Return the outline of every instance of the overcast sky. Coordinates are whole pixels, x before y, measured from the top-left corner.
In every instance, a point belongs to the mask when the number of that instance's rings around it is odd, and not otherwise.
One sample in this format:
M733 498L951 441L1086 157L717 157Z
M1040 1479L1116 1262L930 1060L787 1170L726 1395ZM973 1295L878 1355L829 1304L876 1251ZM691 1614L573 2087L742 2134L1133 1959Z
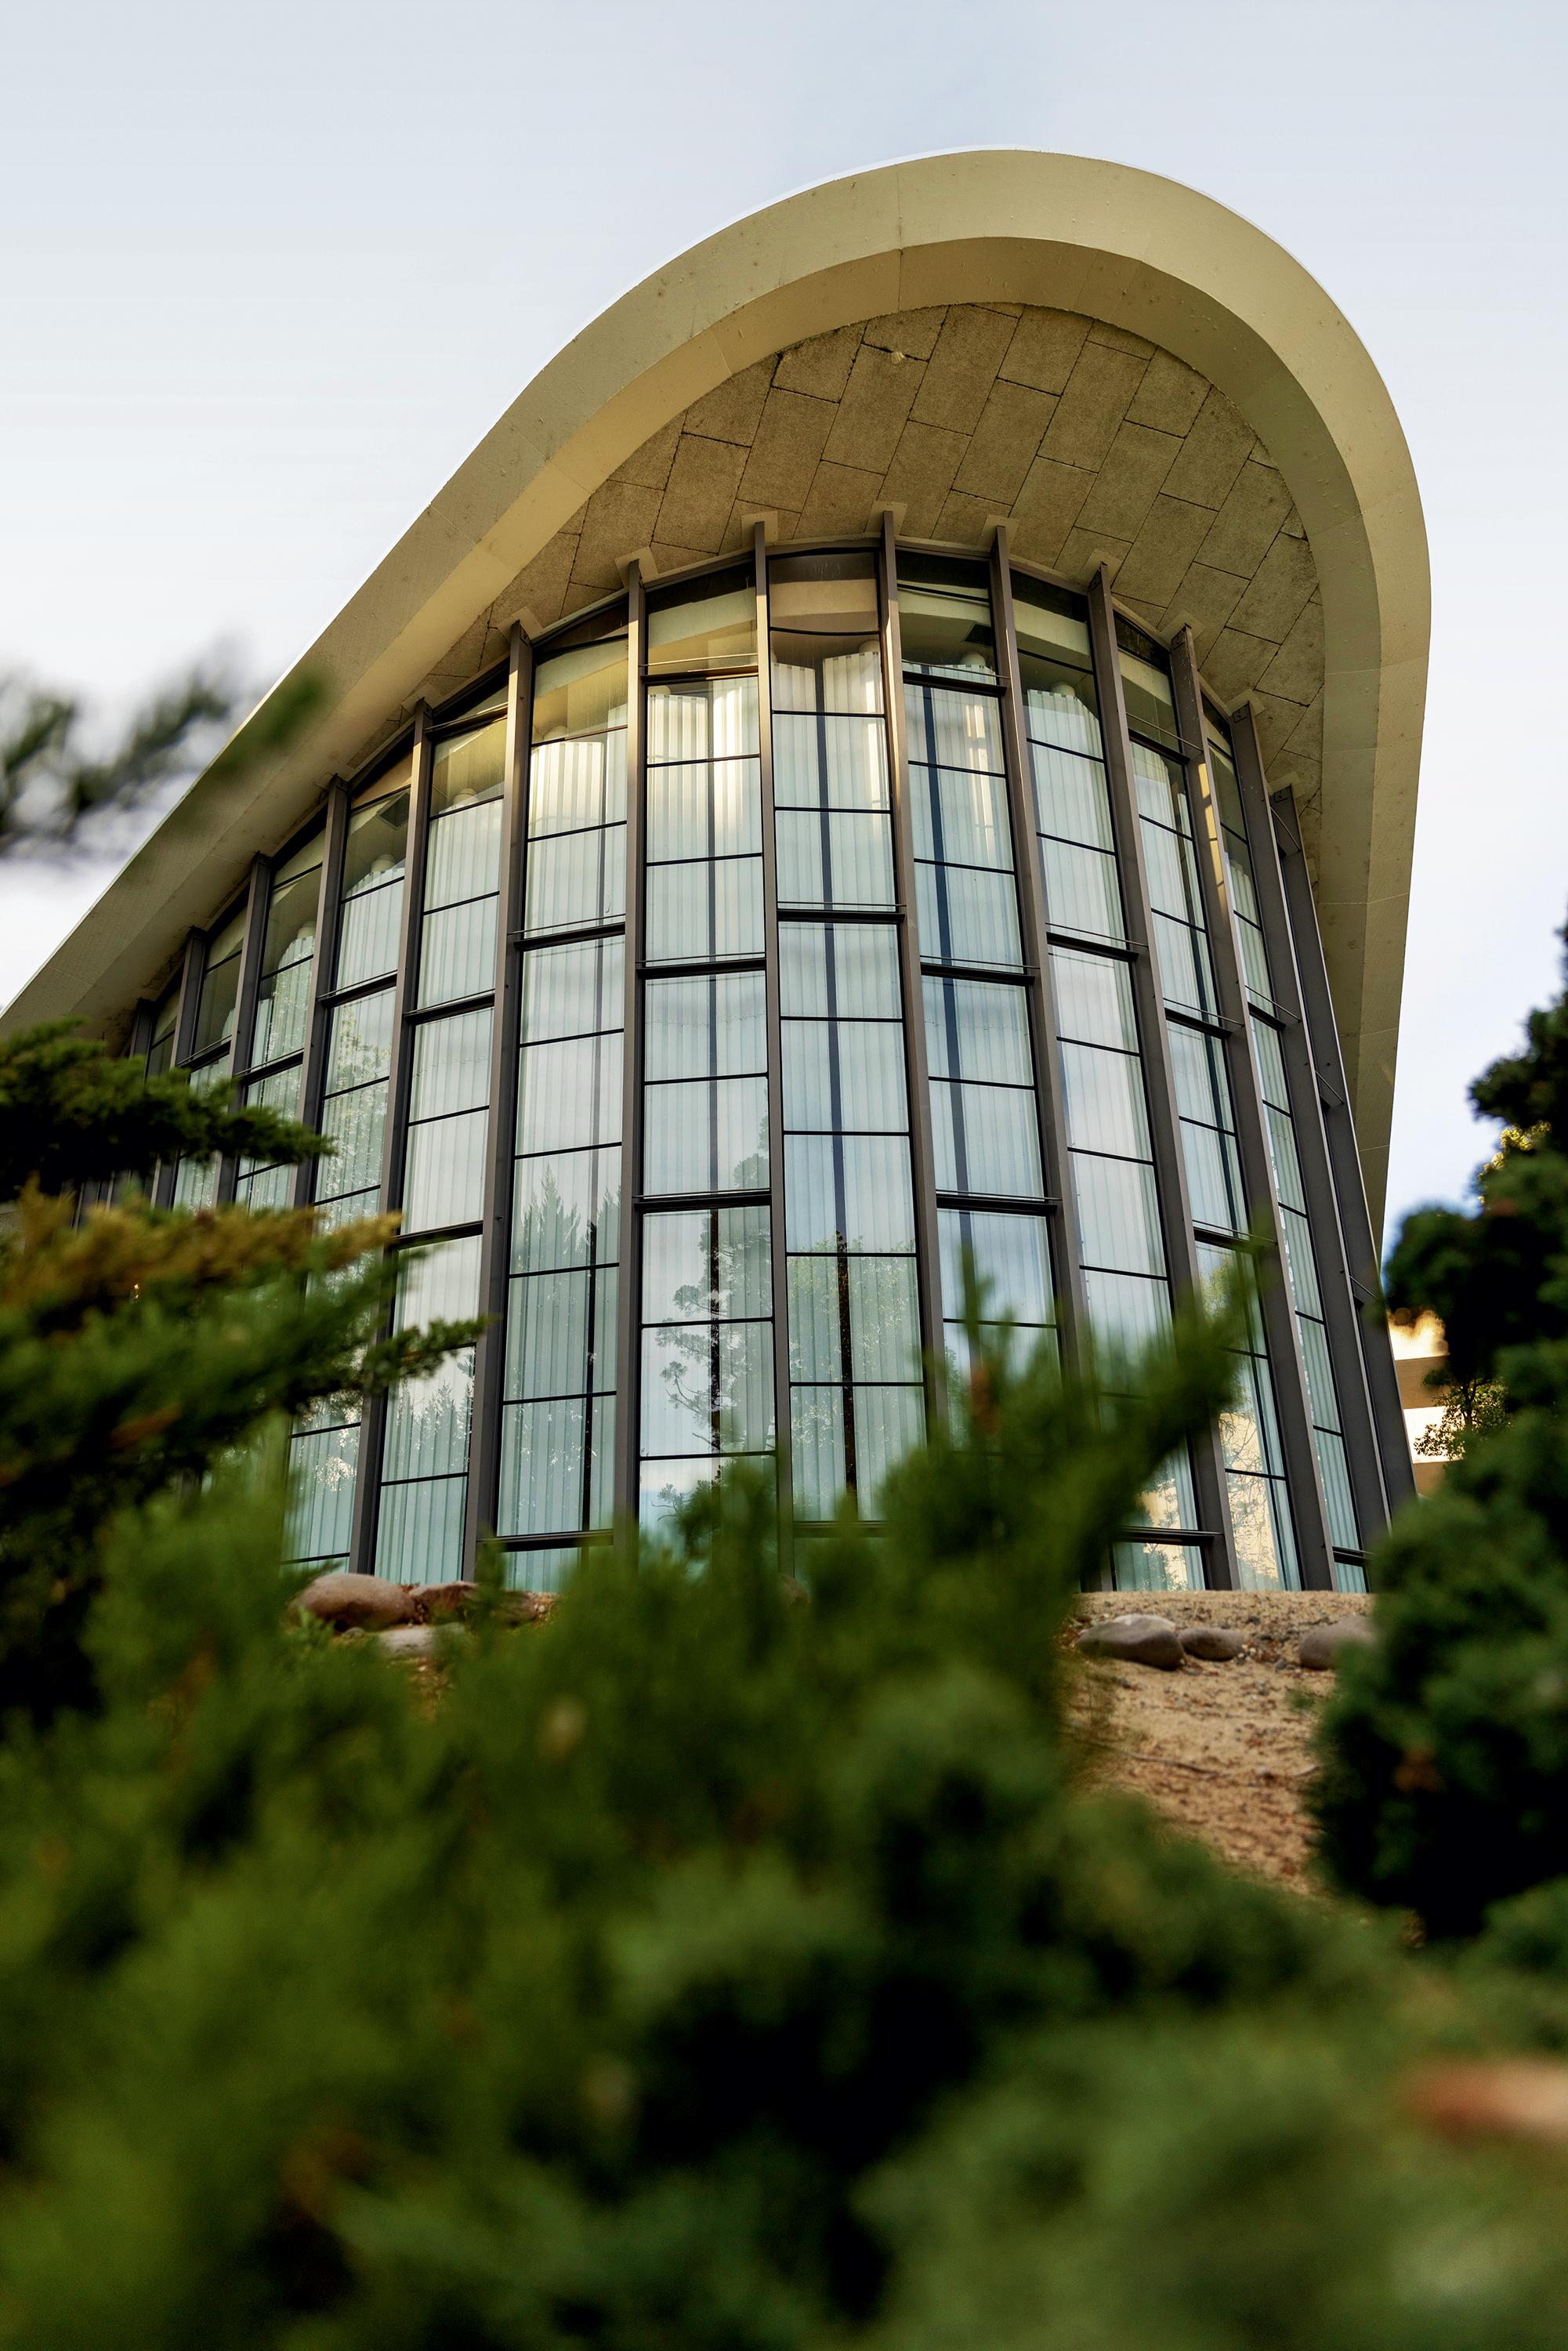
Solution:
M223 642L262 680L288 667L546 359L623 289L722 224L813 182L919 152L977 145L1040 147L1116 159L1191 183L1257 223L1317 277L1358 329L1388 385L1411 444L1431 541L1436 615L1389 1209L1461 1192L1489 1138L1469 1115L1463 1089L1554 983L1568 891L1568 784L1562 745L1561 560L1568 539L1562 400L1568 375L1563 93L1568 41L1564 0L789 0L786 6L528 0L271 0L260 9L79 0L72 7L5 10L0 140L0 664L104 696L129 695ZM103 884L104 873L50 876L0 872L0 999L13 993Z

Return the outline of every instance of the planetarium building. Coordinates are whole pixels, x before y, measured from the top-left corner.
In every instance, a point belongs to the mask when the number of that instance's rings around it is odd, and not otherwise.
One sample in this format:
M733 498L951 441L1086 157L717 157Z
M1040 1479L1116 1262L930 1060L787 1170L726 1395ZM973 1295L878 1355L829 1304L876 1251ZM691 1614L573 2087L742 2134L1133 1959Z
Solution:
M981 152L904 164L810 191L722 232L618 301L534 381L299 665L326 692L284 750L198 782L6 1016L8 1029L73 1012L132 1052L304 1117L337 1144L314 1169L183 1164L158 1173L165 1202L314 1203L329 1218L402 1211L402 1317L492 1316L478 1346L413 1392L325 1413L294 1436L296 1553L416 1581L460 1575L494 1530L523 1584L548 1590L622 1513L654 1520L736 1457L776 1462L784 1520L802 1536L852 1496L863 1514L963 1368L965 1265L1019 1346L1136 1346L1259 1229L1272 1264L1221 1426L1171 1464L1105 1568L1118 1586L1364 1586L1364 1551L1411 1480L1387 1341L1368 1318L1392 1088L1427 638L1426 542L1405 440L1368 355L1326 294L1268 238L1198 194L1131 170L1061 156Z

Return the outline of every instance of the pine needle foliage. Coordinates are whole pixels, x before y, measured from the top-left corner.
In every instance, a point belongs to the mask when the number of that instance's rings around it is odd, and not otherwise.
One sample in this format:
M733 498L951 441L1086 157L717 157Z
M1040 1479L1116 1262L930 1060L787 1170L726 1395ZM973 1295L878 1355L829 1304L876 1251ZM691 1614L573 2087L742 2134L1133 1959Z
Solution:
M1073 1599L1170 1452L1223 1406L1244 1300L1191 1312L1134 1367L1077 1379L982 1348L953 1417L893 1476L875 1535L847 1516L782 1563L768 1480L735 1472L694 1501L664 1540L593 1545L548 1622L509 1630L490 1559L486 1609L445 1641L436 1687L363 1638L334 1641L285 1607L286 1419L316 1397L419 1374L466 1330L383 1338L385 1220L321 1237L308 1216L162 1216L134 1203L73 1220L23 1146L0 1261L0 2342L31 2351L1422 2351L1554 2350L1568 2322L1568 2273L1555 2158L1437 2141L1403 2093L1412 2062L1489 2045L1482 2006L1399 1953L1375 1927L1239 1878L1132 1802L1098 1793L1067 1705L1063 1638ZM57 1034L18 1054L41 1134L54 1087L78 1105L53 1180L166 1153L179 1106L61 1052ZM1520 2036L1549 2040L1562 2005L1520 2008ZM1515 1942L1556 1949L1545 1917L1516 1927ZM206 1147L242 1147L221 1102ZM303 1147L280 1126L257 1156Z
M1473 1937L1491 1906L1568 1873L1568 995L1530 1016L1523 1050L1493 1064L1471 1090L1478 1112L1506 1123L1503 1148L1479 1172L1473 1211L1430 1207L1407 1217L1389 1263L1388 1294L1396 1312L1441 1318L1456 1383L1494 1392L1490 1425L1471 1431L1435 1497L1400 1515L1377 1556L1379 1645L1343 1668L1322 1732L1323 1769L1313 1797L1327 1860L1343 1886L1377 1902L1411 1909L1436 1938Z
M268 1111L231 1108L224 1092L193 1095L183 1076L157 1077L56 1025L0 1045L0 1194L12 1199L0 1217L0 1717L14 1708L44 1720L61 1706L89 1704L93 1685L82 1639L88 1605L102 1574L102 1544L117 1513L205 1477L232 1449L251 1443L277 1419L349 1389L374 1392L434 1366L470 1326L383 1335L391 1277L381 1253L396 1227L382 1217L319 1236L311 1212L256 1216L237 1207L195 1217L156 1212L140 1201L73 1217L78 1186L182 1152L245 1154L271 1164L322 1152L321 1138Z

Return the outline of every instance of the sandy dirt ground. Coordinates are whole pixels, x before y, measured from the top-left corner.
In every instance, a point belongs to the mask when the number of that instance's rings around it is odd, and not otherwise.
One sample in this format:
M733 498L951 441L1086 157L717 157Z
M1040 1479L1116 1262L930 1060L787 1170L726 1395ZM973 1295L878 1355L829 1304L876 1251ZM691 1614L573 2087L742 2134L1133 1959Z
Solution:
M1231 1593L1087 1595L1079 1604L1080 1622L1134 1613L1160 1614L1178 1625L1202 1620L1232 1627L1248 1636L1246 1652L1228 1664L1189 1661L1176 1672L1073 1656L1071 1712L1106 1782L1141 1795L1187 1834L1202 1838L1235 1866L1308 1894L1316 1890L1310 1859L1310 1832L1301 1798L1311 1770L1308 1740L1314 1708L1332 1686L1332 1675L1303 1670L1294 1662L1295 1638L1309 1625L1366 1611L1370 1600L1333 1593Z

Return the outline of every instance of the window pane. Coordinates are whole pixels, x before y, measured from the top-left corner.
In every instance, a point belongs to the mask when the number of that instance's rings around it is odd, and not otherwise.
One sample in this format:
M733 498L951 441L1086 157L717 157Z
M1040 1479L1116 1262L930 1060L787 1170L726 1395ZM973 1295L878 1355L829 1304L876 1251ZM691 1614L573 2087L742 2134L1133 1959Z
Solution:
M410 1114L415 1121L484 1105L488 1099L492 1017L491 1008L486 1008L418 1025L414 1033Z
M757 597L750 565L719 572L689 588L649 594L647 611L648 665L651 672L673 673L755 664L756 656Z
M426 916L423 925L419 993L421 1006L428 1007L494 989L496 980L497 903L494 896Z
M899 1019L902 1010L896 933L884 925L794 923L780 927L781 1006L785 1017L816 1015Z
M452 813L433 820L430 828L426 867L424 905L429 912L484 895L497 889L503 809L498 799L456 805Z
M984 565L956 559L900 554L897 563L898 596L903 659L905 669L946 676L995 675L995 651L987 575Z
M483 1208L485 1142L488 1113L478 1111L410 1126L403 1214L405 1231L478 1221Z
M437 742L434 747L432 764L432 816L439 820L452 810L483 801L499 799L504 780L506 721L499 717L489 725Z

